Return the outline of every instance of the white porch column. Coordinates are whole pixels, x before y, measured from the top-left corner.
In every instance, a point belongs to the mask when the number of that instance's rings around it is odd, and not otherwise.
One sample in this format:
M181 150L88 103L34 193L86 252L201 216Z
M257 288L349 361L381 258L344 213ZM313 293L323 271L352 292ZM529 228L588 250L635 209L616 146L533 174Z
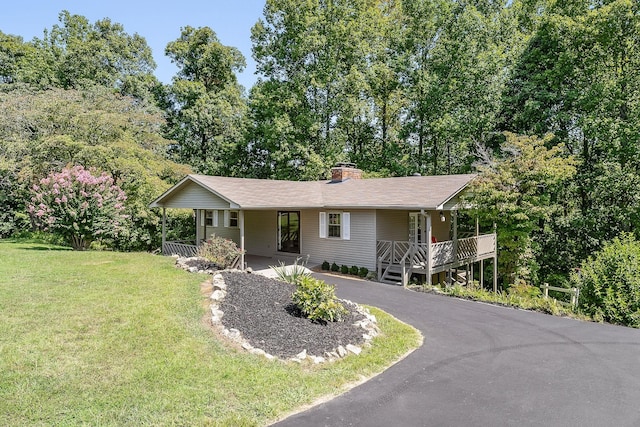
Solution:
M162 245L161 251L164 255L164 251L166 240L166 208L162 207Z
M240 270L245 271L245 230L244 211L240 209L238 219L239 223L240 235L240 252L241 250L240 259L240 264L241 262Z

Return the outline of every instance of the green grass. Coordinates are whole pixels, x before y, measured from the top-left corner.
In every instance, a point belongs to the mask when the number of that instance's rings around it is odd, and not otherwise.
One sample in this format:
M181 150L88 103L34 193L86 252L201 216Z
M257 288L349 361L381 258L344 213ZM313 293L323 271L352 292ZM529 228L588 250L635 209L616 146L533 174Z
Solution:
M0 241L0 425L263 425L322 396L341 393L347 384L377 373L420 343L420 333L373 308L383 333L362 355L319 366L287 364L224 348L202 321L205 311L199 285L204 278L173 268L173 259L144 253L74 252L47 244Z

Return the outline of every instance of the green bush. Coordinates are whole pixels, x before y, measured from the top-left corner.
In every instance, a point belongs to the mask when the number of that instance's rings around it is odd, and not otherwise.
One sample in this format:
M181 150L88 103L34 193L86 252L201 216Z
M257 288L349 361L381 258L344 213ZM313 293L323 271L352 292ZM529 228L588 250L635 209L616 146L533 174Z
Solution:
M365 267L360 267L359 272L358 270L358 275L363 278L367 277L369 270Z
M508 295L511 296L521 298L537 298L542 295L541 290L537 287L529 285L523 280L520 280L513 284L510 285L507 290Z
M573 285L580 288L579 305L582 311L599 321L603 321L635 327L640 327L640 244L632 234L624 233L612 241L605 244L602 250L582 263L580 271L571 275Z
M345 265L341 265L340 270L341 273L344 274L348 274L349 272L349 267Z
M331 267L331 265L326 261L324 261L321 266L322 270L325 271L329 271Z
M341 269L340 268L335 262L331 264L331 271L336 272L337 272Z
M349 274L354 275L358 275L359 268L358 267L354 265L349 270Z
M347 311L335 295L335 288L323 281L314 278L310 276L302 276L296 285L296 290L292 295L292 300L301 312L311 320L323 322L335 321L339 321Z
M204 258L214 263L219 267L223 269L231 266L236 258L240 254L240 250L234 241L216 236L214 234L198 248L196 255Z

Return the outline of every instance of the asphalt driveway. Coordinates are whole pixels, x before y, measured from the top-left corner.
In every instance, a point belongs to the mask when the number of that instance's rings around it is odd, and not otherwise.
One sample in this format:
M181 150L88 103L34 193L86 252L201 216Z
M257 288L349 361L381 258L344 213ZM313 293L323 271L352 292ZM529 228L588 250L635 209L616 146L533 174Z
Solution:
M640 426L640 330L585 322L435 295L419 293L388 285L321 275L328 283L334 283L339 297L379 307L420 330L425 338L423 346L385 372L339 397L282 421L279 426L579 426Z

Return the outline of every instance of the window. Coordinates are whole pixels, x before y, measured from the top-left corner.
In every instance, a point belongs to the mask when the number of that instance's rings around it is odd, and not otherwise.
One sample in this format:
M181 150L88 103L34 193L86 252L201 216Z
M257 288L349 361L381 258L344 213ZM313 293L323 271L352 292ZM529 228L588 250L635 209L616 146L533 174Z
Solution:
M225 210L224 213L224 227L238 228L239 226L239 212L237 211L231 211Z
M350 213L346 212L320 212L319 219L319 238L330 238L346 240L350 240Z
M214 225L214 221L213 219L214 215L214 211L210 210L206 210L205 213L205 225L208 226L212 226Z
M232 227L237 228L239 223L238 220L238 211L230 211L229 214L229 227Z
M328 218L328 237L341 238L341 213L329 213Z

